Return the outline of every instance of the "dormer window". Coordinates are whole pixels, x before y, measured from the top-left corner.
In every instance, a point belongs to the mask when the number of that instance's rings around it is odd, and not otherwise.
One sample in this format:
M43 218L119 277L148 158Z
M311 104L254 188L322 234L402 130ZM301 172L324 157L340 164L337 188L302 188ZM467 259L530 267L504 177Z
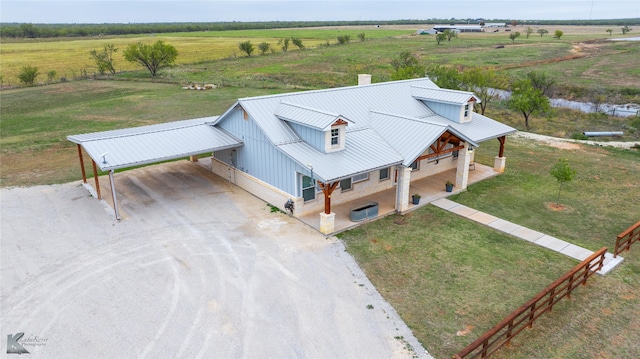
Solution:
M332 128L331 131L331 146L339 146L340 140L339 142L340 134L340 130L337 128Z
M345 147L345 138L347 122L341 119L339 119L333 123L328 130L325 131L325 152L328 153L343 150Z
M469 104L465 104L464 111L464 116L465 118L468 117L469 113Z

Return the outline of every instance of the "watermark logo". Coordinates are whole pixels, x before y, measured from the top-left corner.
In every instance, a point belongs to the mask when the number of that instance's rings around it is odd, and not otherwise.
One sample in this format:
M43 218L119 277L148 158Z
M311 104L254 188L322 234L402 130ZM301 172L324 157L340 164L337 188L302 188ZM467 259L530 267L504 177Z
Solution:
M25 347L37 347L44 346L48 343L48 338L33 335L25 336L24 332L19 333L7 335L7 354L31 354Z
M7 354L29 354L29 352L23 347L21 343L17 342L24 336L24 332L20 332L13 335L9 334L8 336L7 334Z

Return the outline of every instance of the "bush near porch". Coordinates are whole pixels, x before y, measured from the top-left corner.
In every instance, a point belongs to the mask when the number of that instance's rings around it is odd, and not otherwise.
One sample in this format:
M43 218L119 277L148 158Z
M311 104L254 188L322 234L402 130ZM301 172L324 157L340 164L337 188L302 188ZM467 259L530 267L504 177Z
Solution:
M554 252L502 234L430 205L404 216L391 216L344 233L340 237L377 289L391 303L428 351L436 358L450 357L467 345L549 284L578 263L574 260ZM637 221L640 211L640 157L636 152L584 146L573 150L561 150L528 140L508 138L506 147L507 171L501 176L470 186L466 192L451 198L455 201L593 250L606 246L613 250L616 235ZM571 299L563 302L514 339L511 347L502 349L493 357L502 358L598 357L617 358L637 356L640 334L640 247L623 254L625 262L605 277L596 276L587 286L577 289ZM562 202L569 207L566 211L554 212L544 204L554 200L558 185L548 171L560 155L567 159L578 175L563 191ZM497 148L497 144L485 143L476 152L476 162L491 164Z

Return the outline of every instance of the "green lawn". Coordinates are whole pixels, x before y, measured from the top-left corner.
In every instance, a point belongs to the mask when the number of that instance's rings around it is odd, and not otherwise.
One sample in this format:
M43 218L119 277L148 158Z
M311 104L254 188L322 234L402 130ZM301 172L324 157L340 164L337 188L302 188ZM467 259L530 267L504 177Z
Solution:
M447 358L456 353L567 271L577 265L576 261L554 252L495 231L434 207L428 206L403 216L397 215L381 219L344 233L339 236L376 287L401 315L427 350L437 358ZM522 139L508 139L507 144L507 170L501 176L470 186L467 192L451 197L455 201L593 250L606 246L613 249L616 235L637 221L640 214L640 155L636 152L587 147L577 150L562 150ZM626 259L622 265L605 277L596 276L587 287L578 289L571 299L564 302L513 341L513 345L500 351L497 358L637 358L640 332L640 245L623 255ZM562 189L561 202L569 208L560 212L550 210L545 204L556 201L558 185L549 173L552 164L560 157L567 158L579 175ZM491 165L497 149L489 144L479 148L476 157L478 162ZM460 331L469 331L465 336L456 335Z

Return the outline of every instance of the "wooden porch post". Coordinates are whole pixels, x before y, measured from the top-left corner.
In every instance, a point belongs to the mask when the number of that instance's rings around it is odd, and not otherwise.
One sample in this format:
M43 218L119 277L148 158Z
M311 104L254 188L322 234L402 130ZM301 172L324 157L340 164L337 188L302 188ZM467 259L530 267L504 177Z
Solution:
M328 185L319 181L318 182L318 183L324 194L324 200L325 198L324 205L325 209L324 213L326 214L330 214L331 212L331 195L337 186L339 182L335 182L331 184Z
M98 175L95 161L92 158L93 175L94 175L96 190L98 199L102 199L100 189L100 187Z
M80 164L82 173L83 183L87 183L86 176L86 174L84 166L82 151L81 145L79 144L77 144L78 153L79 157Z
M501 136L503 137L499 137L498 140L500 143L500 147L498 157L504 157L504 151L506 139L506 136Z

